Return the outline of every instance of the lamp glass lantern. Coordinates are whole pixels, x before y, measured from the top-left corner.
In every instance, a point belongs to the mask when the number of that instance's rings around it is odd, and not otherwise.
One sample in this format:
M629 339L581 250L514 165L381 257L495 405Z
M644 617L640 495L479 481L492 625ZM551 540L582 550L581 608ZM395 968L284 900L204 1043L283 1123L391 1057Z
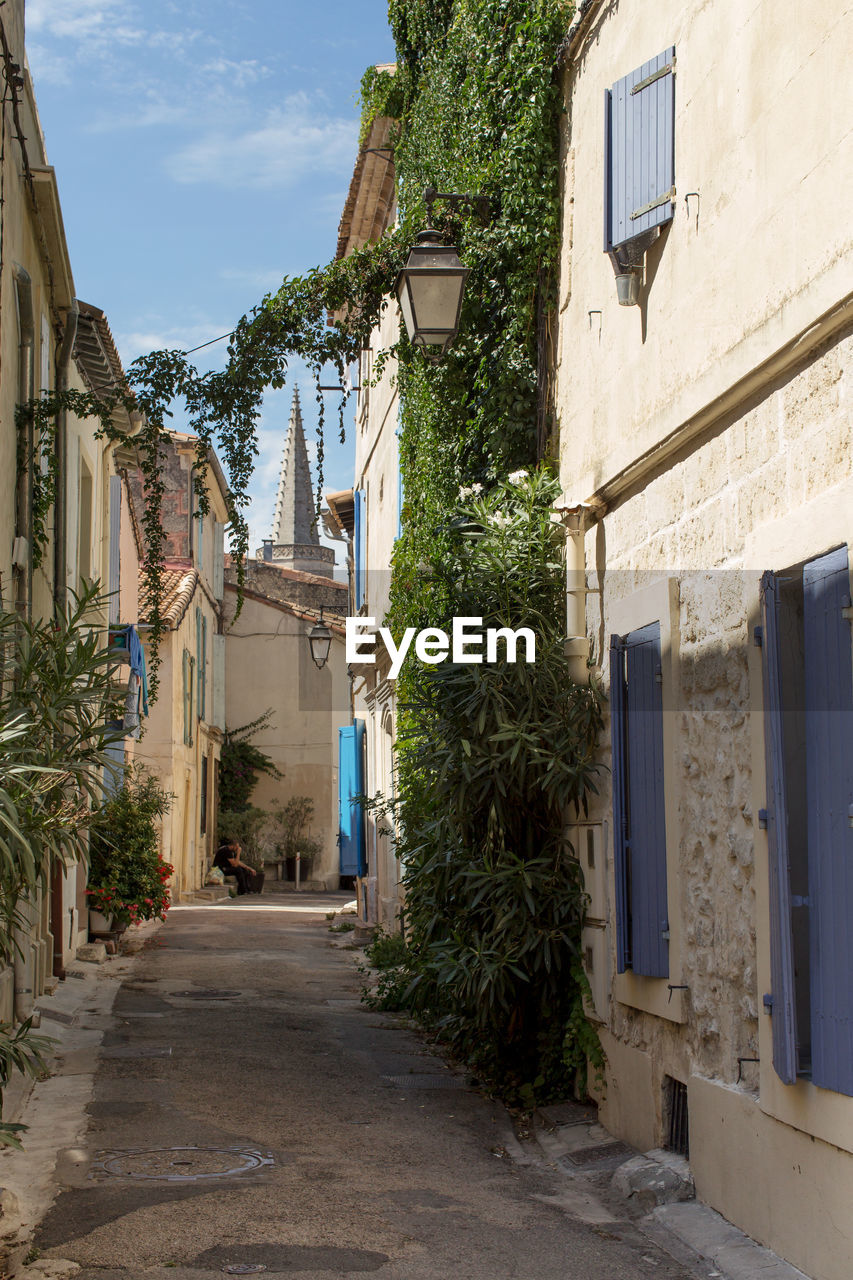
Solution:
M322 669L328 660L332 638L332 633L323 620L323 613L321 608L319 620L314 625L308 633L308 637L312 660L318 669Z
M432 229L420 232L410 252L406 265L399 274L395 287L409 339L434 363L440 360L457 334L465 285L470 270L462 265L455 246L443 244L438 233Z

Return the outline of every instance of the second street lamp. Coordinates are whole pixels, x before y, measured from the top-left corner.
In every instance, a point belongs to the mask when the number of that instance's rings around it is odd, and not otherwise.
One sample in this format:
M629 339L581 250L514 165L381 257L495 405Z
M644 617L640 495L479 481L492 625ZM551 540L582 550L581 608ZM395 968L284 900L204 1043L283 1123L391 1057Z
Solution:
M328 659L333 634L323 620L323 611L321 606L319 620L311 629L308 634L309 643L312 659L317 668L321 669L325 666Z
M465 283L470 272L460 261L455 247L444 244L437 231L430 229L420 232L404 267L399 274L395 287L409 338L434 364L440 360L457 334Z

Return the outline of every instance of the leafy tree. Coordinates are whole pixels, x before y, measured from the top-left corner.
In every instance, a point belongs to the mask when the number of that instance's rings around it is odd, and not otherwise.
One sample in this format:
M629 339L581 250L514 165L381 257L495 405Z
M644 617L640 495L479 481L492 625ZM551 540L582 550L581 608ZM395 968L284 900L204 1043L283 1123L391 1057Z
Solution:
M164 918L170 904L169 880L174 868L162 859L160 850L159 823L170 807L173 797L162 788L156 779L139 767L127 771L118 790L98 807L91 819L88 894L90 905L108 915L116 916L120 923L133 923L152 918Z
M269 727L273 711L269 709L255 720L237 729L226 729L221 752L219 771L219 802L221 811L237 812L249 808L251 796L262 773L274 778L279 778L283 776L270 757L249 740L252 734Z
M563 533L550 514L560 486L542 469L529 477L523 470L478 497L471 487L462 491L466 503L448 533L454 555L429 563L428 576L441 595L452 595L457 614L482 618L484 628L531 628L535 634L535 661L512 661L498 650L498 662L415 667L403 722L400 854L405 865L406 983L392 983L393 995L440 1031L454 1049L503 1097L526 1104L570 1090L589 1056L600 1064L600 1048L582 1013L586 986L579 960L585 899L580 866L563 833L569 815L585 811L587 793L596 785L596 738L602 722L597 688L572 684L564 651L564 592Z

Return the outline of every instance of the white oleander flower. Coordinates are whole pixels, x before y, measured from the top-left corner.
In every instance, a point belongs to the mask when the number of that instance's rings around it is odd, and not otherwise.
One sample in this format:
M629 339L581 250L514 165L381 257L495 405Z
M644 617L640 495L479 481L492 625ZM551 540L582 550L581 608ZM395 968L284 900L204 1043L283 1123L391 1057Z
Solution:
M523 469L519 469L507 475L508 482L514 485L520 485L528 478L529 474L527 470Z
M478 482L468 486L461 486L459 490L458 496L460 500L464 500L473 496L477 496L483 491L483 486Z
M506 529L513 523L512 518L499 511L495 513L491 516L490 523L494 526L501 529Z

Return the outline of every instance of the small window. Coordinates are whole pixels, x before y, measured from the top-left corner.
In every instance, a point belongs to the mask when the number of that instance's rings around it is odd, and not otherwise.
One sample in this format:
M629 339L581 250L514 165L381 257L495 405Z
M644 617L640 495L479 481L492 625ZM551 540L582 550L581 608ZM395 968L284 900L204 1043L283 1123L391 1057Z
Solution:
M688 1093L686 1084L670 1076L665 1076L667 1133L665 1149L685 1157L689 1157L689 1138Z
M675 48L670 47L616 82L605 94L605 147L604 250L611 254L634 241L641 250L657 233L657 228L673 218L675 193L674 156L674 104Z

